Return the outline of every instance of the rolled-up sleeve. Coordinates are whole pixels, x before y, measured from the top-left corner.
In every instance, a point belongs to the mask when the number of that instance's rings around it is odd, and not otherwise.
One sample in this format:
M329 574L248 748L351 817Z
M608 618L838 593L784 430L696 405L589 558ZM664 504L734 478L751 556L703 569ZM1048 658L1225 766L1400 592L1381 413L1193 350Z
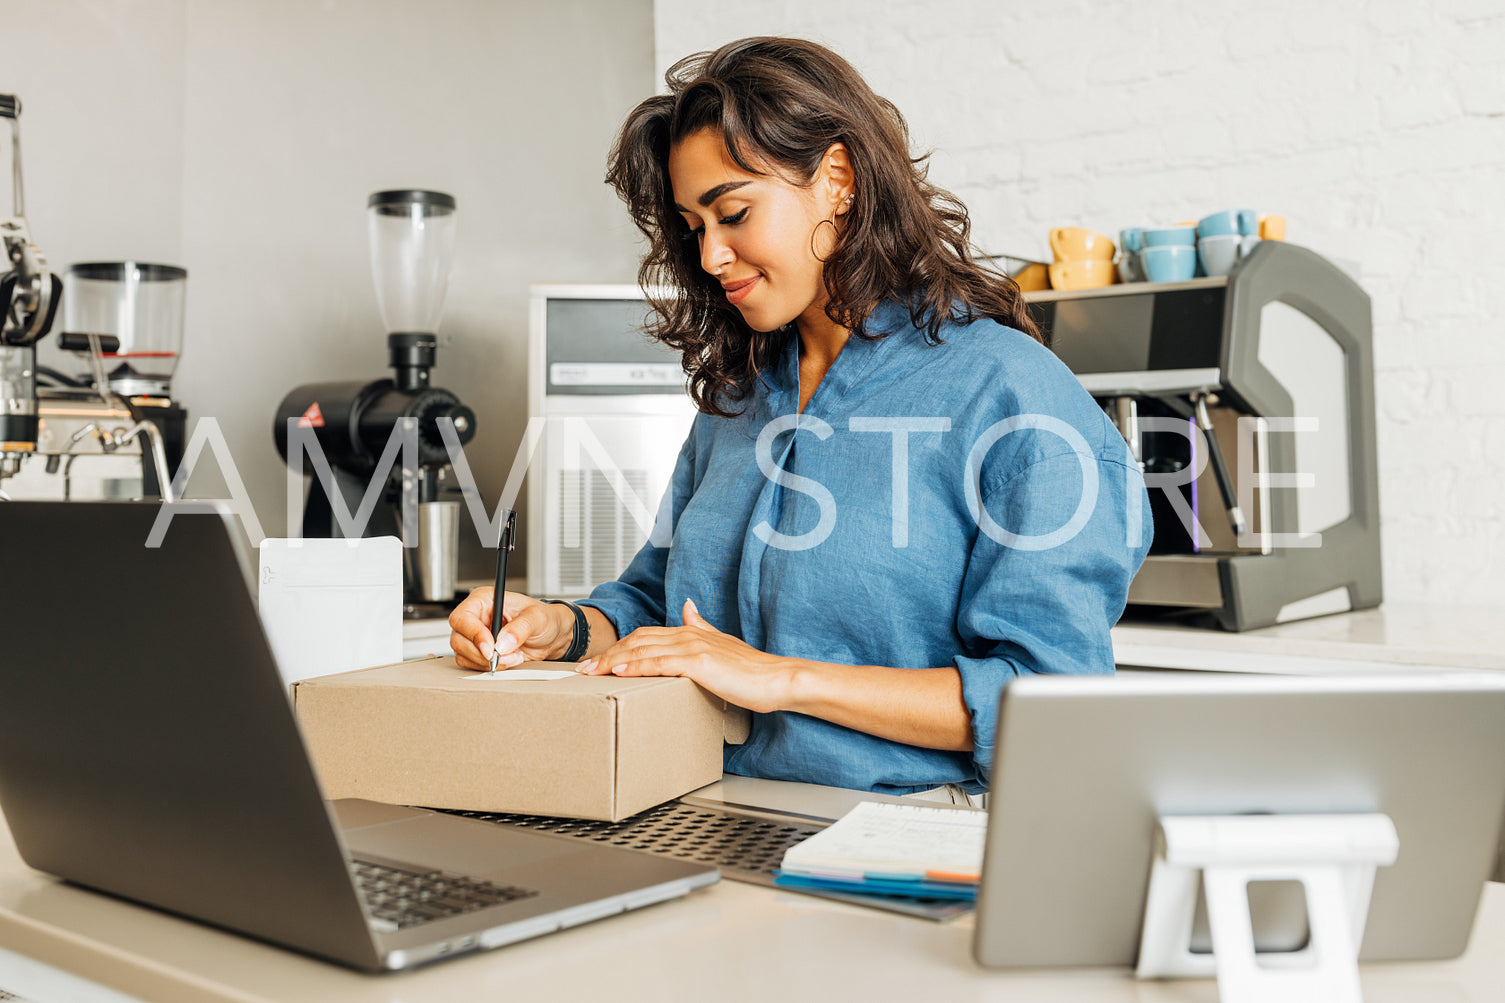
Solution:
M973 759L979 782L990 782L1001 692L1010 679L1025 673L1112 674L1114 667L1110 630L1123 612L1131 579L1148 551L1152 528L1142 477L1137 469L1112 459L1096 458L1097 492L1091 514L1078 530L1051 541L1048 537L1069 526L1084 496L1084 472L1076 452L1036 460L981 497L987 530L979 532L968 563L958 607L957 626L966 653L955 658L974 735Z
M613 625L620 640L641 626L664 626L666 621L665 576L669 552L668 541L695 486L695 428L691 429L681 449L668 487L658 509L654 531L618 579L598 585L580 605L596 607Z

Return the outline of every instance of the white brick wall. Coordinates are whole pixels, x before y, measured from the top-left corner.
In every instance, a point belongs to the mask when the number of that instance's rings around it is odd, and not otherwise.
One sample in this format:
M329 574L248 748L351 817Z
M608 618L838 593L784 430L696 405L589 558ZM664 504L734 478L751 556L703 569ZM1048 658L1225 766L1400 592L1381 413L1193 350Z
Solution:
M1048 257L1045 234L1052 225L1083 225L1112 234L1126 225L1193 218L1222 208L1247 206L1288 216L1291 240L1360 266L1362 283L1373 298L1386 592L1388 599L1505 604L1505 206L1505 0L1370 0L1271 0L1258 4L1179 0L1129 5L926 0L880 3L840 0L655 0L656 64L660 72L682 55L752 34L793 34L832 44L905 113L917 143L934 149L932 177L969 204L979 247Z

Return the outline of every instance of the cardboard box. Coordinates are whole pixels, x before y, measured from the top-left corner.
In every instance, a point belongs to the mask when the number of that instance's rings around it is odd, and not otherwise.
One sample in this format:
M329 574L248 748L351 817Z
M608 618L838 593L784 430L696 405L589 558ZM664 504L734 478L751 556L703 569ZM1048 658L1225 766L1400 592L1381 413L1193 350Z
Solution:
M720 779L724 736L728 719L725 702L686 679L577 676L550 680L477 680L451 658L426 659L299 681L292 686L295 709L327 798L355 797L395 804L573 817L617 821ZM558 664L536 663L519 668L559 670Z

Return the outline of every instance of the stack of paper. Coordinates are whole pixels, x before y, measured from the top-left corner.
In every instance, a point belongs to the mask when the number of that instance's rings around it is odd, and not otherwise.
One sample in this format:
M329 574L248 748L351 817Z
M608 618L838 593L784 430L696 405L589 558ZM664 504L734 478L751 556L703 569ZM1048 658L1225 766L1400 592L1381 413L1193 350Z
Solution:
M830 888L866 893L936 898L974 899L980 876L987 821L986 812L890 803L862 802L839 821L787 851L774 882L784 886Z

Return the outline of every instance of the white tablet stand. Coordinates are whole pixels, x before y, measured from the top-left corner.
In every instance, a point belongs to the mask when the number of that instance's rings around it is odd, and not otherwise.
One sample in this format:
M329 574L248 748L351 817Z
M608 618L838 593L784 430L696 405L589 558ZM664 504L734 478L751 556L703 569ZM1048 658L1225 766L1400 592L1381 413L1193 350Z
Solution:
M1399 841L1391 819L1383 814L1348 815L1161 816L1149 886L1137 970L1138 978L1217 977L1220 1003L1362 1003L1357 964L1376 868L1395 862ZM1299 881L1305 891L1310 939L1301 951L1255 954L1247 885L1263 881ZM1190 945L1199 878L1203 885L1213 953L1192 953Z

